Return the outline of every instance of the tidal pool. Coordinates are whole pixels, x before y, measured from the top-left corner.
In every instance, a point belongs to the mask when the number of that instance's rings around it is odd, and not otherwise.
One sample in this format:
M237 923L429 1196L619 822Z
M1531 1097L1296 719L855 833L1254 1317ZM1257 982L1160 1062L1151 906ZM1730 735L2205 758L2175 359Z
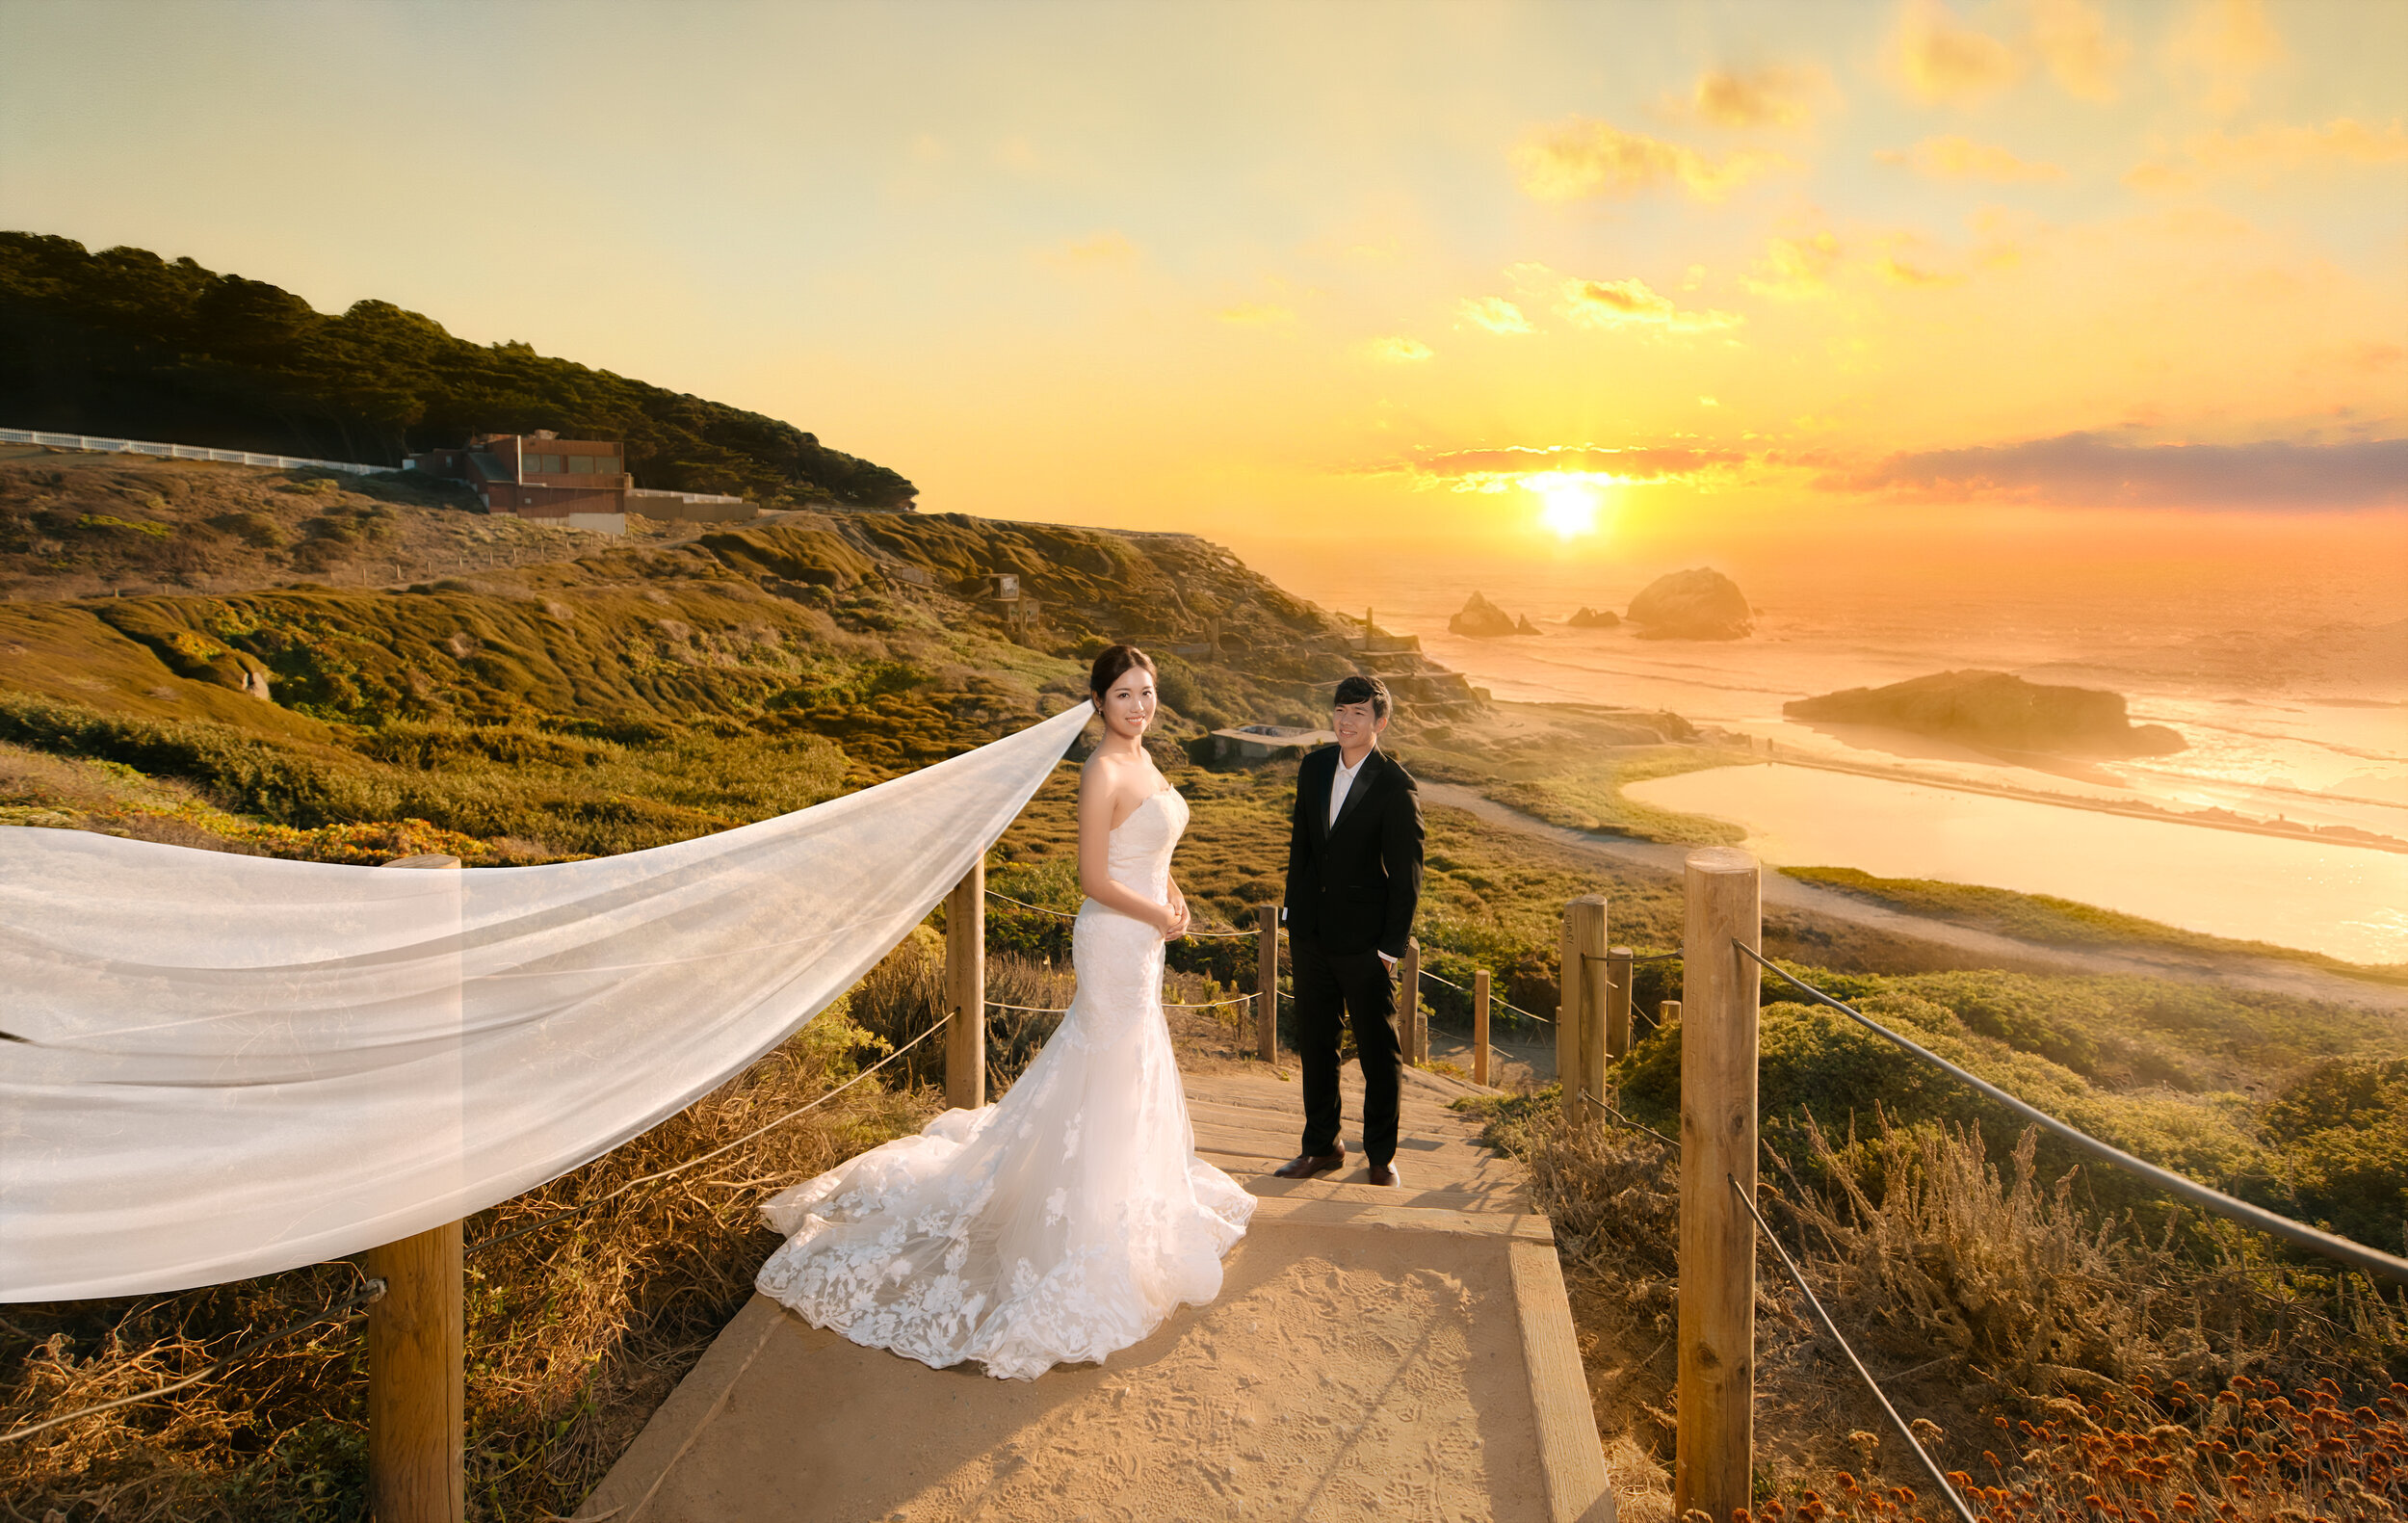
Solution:
M1880 877L1924 878L2058 896L2219 936L2265 941L2367 963L2408 962L2408 854L2154 821L1968 793L1914 783L1777 764L1712 769L1631 785L1626 796L1653 806L1726 819L1750 832L1746 846L1769 864L1852 867Z

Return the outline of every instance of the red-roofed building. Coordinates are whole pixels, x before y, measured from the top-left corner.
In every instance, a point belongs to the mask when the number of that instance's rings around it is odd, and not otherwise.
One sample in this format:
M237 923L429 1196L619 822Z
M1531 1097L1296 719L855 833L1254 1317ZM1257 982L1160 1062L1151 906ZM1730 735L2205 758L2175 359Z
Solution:
M753 517L754 506L741 497L637 489L626 470L622 446L616 442L564 439L548 430L527 434L476 434L465 448L428 451L409 457L405 467L468 483L490 512L563 522L571 527L623 535L630 511L655 518L691 521L734 521Z

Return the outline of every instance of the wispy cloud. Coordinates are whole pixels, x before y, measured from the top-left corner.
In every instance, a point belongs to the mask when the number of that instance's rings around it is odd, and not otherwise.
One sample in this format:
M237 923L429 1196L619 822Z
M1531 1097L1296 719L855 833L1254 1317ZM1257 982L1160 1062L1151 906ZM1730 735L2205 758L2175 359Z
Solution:
M1748 289L1759 296L1793 301L1828 295L1830 278L1842 260L1842 247L1834 234L1825 230L1796 238L1775 236L1768 240L1767 253L1742 279Z
M2090 0L2031 0L2033 43L2058 84L2070 93L2089 100L2110 100L2117 94L2119 78L2132 51L2130 43L2110 31L2103 14Z
M1490 333L1505 335L1528 334L1532 331L1531 325L1517 304L1501 297L1485 296L1461 302L1456 311L1463 320Z
M1222 308L1216 313L1217 320L1227 325L1249 327L1269 327L1284 325L1294 321L1296 313L1291 308L1282 304L1264 302L1248 302Z
M2408 128L2399 118L2379 126L2342 117L2321 126L2265 123L2244 133L2231 133L2219 128L2189 140L2180 156L2146 161L2125 175L2126 183L2135 189L2155 192L2189 189L2207 175L2288 173L2408 163Z
M1434 351L1425 343L1405 335L1387 335L1371 340L1363 346L1363 351L1368 357L1380 361L1394 363L1417 363L1433 358Z
M1567 201L1605 196L1626 196L1662 186L1675 186L1700 200L1719 200L1745 183L1788 162L1776 153L1742 149L1716 159L1664 140L1627 132L1600 120L1577 118L1551 126L1531 129L1511 153L1522 189L1537 200Z
M2022 70L2014 50L1999 39L1961 24L1940 0L1905 0L1894 44L1894 55L1899 74L1912 93L1928 102L1961 103L1980 99L2012 82Z
M2005 501L2064 506L2316 511L2408 505L2408 438L2332 444L2274 440L2238 445L2134 445L2088 432L2011 444L1899 454L1862 469L1829 472L1815 483L1823 489L1945 502Z
M1810 123L1818 100L1832 90L1827 76L1818 68L1774 65L1751 68L1712 68L1699 75L1689 97L1671 106L1675 114L1723 128L1800 127Z
M1406 474L1419 486L1469 492L1501 492L1533 475L1552 474L1574 476L1600 484L1645 485L1723 478L1747 461L1747 456L1738 451L1684 446L1659 447L1617 447L1583 445L1485 447L1421 453L1408 460L1374 467L1371 474Z
M2265 13L2263 0L2198 0L2187 22L2175 34L2170 50L2176 67L2204 77L2204 106L2221 116L2248 104L2255 76L2286 55L2283 41Z
M1929 178L1941 180L1977 179L2005 183L2060 179L2065 171L2054 164L2027 161L2001 146L1974 143L1961 135L1927 138L1909 150L1878 150L1874 155L1876 162L1905 166Z
M1131 268L1140 260L1139 250L1126 236L1117 231L1104 231L1087 238L1070 241L1040 251L1040 257L1046 264L1067 271Z
M1558 313L1578 326L1602 328L1651 328L1669 332L1689 333L1719 330L1739 327L1744 320L1739 314L1714 309L1684 309L1635 276L1618 282L1567 278L1560 284Z

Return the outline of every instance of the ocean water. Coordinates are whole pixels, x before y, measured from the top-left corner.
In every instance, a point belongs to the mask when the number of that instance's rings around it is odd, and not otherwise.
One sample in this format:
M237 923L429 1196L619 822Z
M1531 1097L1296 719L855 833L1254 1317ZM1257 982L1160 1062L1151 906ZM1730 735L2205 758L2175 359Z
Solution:
M1633 629L1572 630L1563 621L1582 605L1621 611L1652 576L1682 564L1648 565L1243 547L1253 564L1314 601L1422 638L1425 651L1505 699L1655 706L1741 736L1778 758L1823 760L1893 774L1870 778L1789 767L1723 769L1639 785L1635 798L1738 822L1768 862L1844 866L2055 894L2221 935L2263 939L2365 961L2408 961L2408 855L2106 814L2078 803L2142 803L2179 811L2221 809L2248 820L2346 826L2408 842L2408 559L2388 559L2379 533L2342 555L2319 549L2168 562L2121 558L2089 565L2057 553L1898 563L1825 558L1724 565L1758 610L1755 634L1730 643L1642 641ZM1811 695L1970 667L2124 694L2134 722L2170 724L2189 743L2174 756L2086 762L2010 758L1895 731L1792 722L1781 705ZM1540 627L1541 635L1480 641L1449 634L1446 621L1475 590ZM2009 788L2052 801L1990 799L1945 784Z

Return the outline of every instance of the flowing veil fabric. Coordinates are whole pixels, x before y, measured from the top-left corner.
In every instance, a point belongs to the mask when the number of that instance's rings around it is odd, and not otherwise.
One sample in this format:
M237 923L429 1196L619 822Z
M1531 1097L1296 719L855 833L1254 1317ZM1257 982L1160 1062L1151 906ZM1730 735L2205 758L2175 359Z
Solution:
M687 842L609 858L528 868L413 872L248 857L41 827L0 827L0 1302L158 1293L280 1271L403 1238L481 1210L580 1166L689 1105L773 1047L851 986L951 888L1027 803L1092 713L1086 703L977 750L813 808Z

